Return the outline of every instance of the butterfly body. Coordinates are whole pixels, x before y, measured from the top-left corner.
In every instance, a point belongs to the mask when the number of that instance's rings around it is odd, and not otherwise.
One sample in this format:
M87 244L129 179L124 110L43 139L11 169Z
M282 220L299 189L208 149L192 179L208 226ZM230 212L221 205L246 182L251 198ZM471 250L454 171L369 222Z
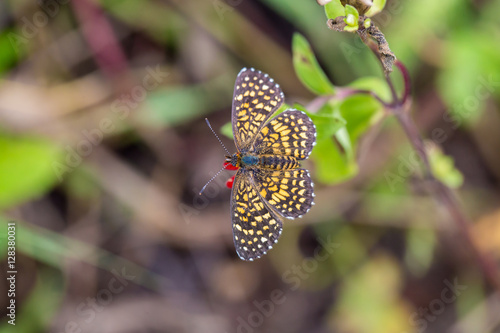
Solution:
M307 213L314 203L313 183L307 170L300 167L300 161L307 159L315 144L316 129L310 118L303 111L287 110L271 119L283 102L284 96L278 84L266 74L256 70L243 68L236 79L232 111L232 126L237 152L226 157L226 164L237 170L232 188L231 201L231 213L235 248L242 260L254 260L267 253L277 241L282 231L282 218L294 219Z
M225 161L231 163L234 167L238 168L259 169L270 169L277 170L292 169L296 168L300 166L300 164L296 158L292 156L266 155L260 155L248 153L246 154L235 153L235 155L227 156Z

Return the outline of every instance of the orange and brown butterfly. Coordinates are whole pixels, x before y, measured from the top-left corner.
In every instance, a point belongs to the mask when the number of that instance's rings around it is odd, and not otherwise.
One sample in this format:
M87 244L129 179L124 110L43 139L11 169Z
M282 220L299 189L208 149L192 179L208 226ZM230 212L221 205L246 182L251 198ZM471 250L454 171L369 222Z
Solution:
M312 121L303 111L289 109L270 119L283 103L284 95L278 84L266 74L252 68L243 68L237 76L232 104L232 127L237 153L226 156L227 169L237 169L232 190L230 207L234 240L237 253L241 259L250 261L259 258L270 250L281 235L283 218L293 219L302 216L309 211L314 202L313 182L308 171L300 167L300 161L308 158L315 144L316 136L316 128Z

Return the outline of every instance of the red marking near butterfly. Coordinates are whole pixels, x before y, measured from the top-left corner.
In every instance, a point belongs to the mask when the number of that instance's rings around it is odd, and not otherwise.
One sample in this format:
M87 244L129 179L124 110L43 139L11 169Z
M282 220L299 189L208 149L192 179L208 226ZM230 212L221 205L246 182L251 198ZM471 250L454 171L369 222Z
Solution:
M234 166L229 162L224 162L223 165L224 169L229 170L237 170L240 168L235 166Z
M223 164L223 168L227 170L237 170L240 168L234 166L230 163L228 162L224 162ZM230 179L227 180L226 184L227 188L231 189L233 185L235 176L234 174Z
M234 176L227 180L226 184L227 188L231 189L233 186L235 175Z

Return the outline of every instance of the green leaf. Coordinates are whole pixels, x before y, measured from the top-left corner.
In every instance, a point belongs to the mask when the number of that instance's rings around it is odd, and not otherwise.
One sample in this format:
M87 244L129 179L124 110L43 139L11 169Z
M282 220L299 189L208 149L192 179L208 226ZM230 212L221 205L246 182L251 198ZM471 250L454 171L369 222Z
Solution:
M316 126L317 136L317 140L321 140L325 138L330 138L337 133L338 130L345 126L346 122L340 115L339 111L335 111L335 104L329 103L325 103L320 109L317 113L310 113L306 110L304 106L296 103L294 106L295 109L300 110L306 113L311 119Z
M357 174L358 170L358 166L356 160L356 154L359 138L378 121L383 117L383 107L375 98L370 95L364 94L357 94L349 97L340 102L329 105L329 102L318 112L317 116L324 116L328 115L337 121L334 134L327 128L322 128L318 129L317 145L313 151L311 156L316 166L316 176L320 182L328 184L333 184L348 180Z
M227 123L223 125L220 129L220 131L221 133L229 138L234 139L232 128L232 124L231 122L227 122Z
M328 19L334 19L337 17L341 16L345 16L345 10L344 6L340 3L340 0L334 0L324 5L326 15Z
M350 5L346 5L345 8L345 16L344 21L347 25L344 29L345 31L354 32L352 31L357 31L359 28L358 21L359 23L359 14L356 8Z
M386 0L373 0L373 4L371 8L365 13L365 16L370 17L371 17L381 12L384 8L386 4Z
M463 183L463 176L460 171L455 168L453 158L442 153L441 150L436 147L429 150L429 158L432 171L433 175L443 183L449 187L455 189L460 187Z
M15 42L20 42L24 46L24 41L23 37L17 34L11 29L7 29L0 33L0 50L3 50L0 53L0 74L6 71L10 68L16 63L18 59L18 55L15 50L22 51L18 49L19 45Z
M358 141L361 135L383 118L384 112L383 106L372 96L367 94L356 94L345 99L339 104L340 113L347 123L346 127L354 147L356 147Z
M0 209L13 206L22 202L41 196L57 182L57 173L54 169L54 163L59 162L62 157L61 150L52 143L46 140L38 138L17 137L0 134Z
M345 8L345 15L347 19L347 16L351 16L355 19L354 24L357 24L357 22L359 19L359 14L356 8L350 5L346 5Z
M366 19L365 20L363 24L366 29L368 29L372 24L372 20L368 18Z
M346 123L344 119L337 115L308 114L309 115L316 127L317 133L317 139L320 140L324 138L330 138L338 132L342 128L344 128Z
M389 102L392 98L390 89L385 80L378 77L371 77L367 76L367 77L360 78L352 82L348 85L349 87L363 90L367 90L373 92L385 102Z
M335 138L342 148L345 154L347 160L351 163L355 163L355 156L354 152L351 138L348 131L346 127L344 126L335 134Z
M306 87L315 94L322 95L334 94L335 88L319 65L313 52L308 42L305 37L298 33L294 33L292 44L294 69L297 75L300 80L304 85Z
M315 176L321 183L328 184L335 184L349 179L355 175L358 171L358 168L355 161L348 159L341 151L340 147L330 138L325 138L321 140L317 140L317 143L311 155L311 159L315 162L315 170L316 168Z

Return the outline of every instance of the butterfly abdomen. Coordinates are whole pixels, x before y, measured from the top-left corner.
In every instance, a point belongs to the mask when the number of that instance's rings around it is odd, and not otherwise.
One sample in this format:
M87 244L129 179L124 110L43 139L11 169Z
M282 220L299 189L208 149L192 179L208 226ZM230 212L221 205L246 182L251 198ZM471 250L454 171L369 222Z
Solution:
M290 169L294 169L300 166L300 165L296 158L292 156L286 156L266 155L262 155L259 159L259 163L260 167L268 169L279 170Z

